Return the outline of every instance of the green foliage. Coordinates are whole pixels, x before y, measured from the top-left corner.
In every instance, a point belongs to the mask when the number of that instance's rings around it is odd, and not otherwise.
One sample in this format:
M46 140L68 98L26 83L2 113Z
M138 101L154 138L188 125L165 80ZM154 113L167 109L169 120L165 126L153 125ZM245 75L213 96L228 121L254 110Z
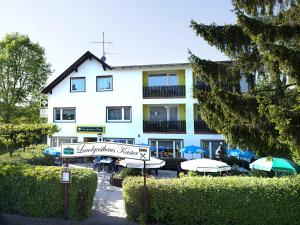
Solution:
M293 225L299 224L300 216L300 197L299 193L300 189L300 176L289 178L267 178L245 177L209 177L185 177L178 179L147 179L148 202L149 214L147 218L148 222L163 224L176 225L204 224L211 225L264 225L269 224L284 225L288 224ZM127 215L130 220L137 220L143 213L143 178L129 177L123 183L123 193Z
M48 135L49 137L53 134L58 131L58 129L56 125L43 123L31 124L21 123L23 124L0 124L0 143L7 145L22 146L25 151L25 147L31 144L36 143L44 136Z
M63 200L64 186L60 182L60 167L54 167L32 166L28 165L24 166L16 165L0 165L0 191L1 195L0 208L0 213L16 213L28 216L39 217L63 217ZM72 169L72 183L70 184L69 195L69 205L68 218L75 220L82 220L88 217L90 214L97 183L97 176L95 172L90 169Z
M124 168L123 168L120 173L119 177L122 179L124 179L129 176L139 176L143 175L141 173L141 169L131 168L126 168L128 167Z
M244 160L242 160L232 156L228 157L225 157L221 158L221 161L226 163L231 166L236 165L240 167L242 167L246 169L249 169L249 162L248 162Z
M215 24L207 25L192 21L191 26L196 33L211 45L216 47L230 58L232 62L215 62L201 59L191 53L190 60L194 73L197 78L207 83L211 89L205 90L194 89L195 95L199 101L201 116L211 129L223 134L228 142L244 148L252 149L261 156L272 155L300 158L300 135L299 131L300 117L300 100L299 96L300 88L300 6L299 1L291 0L287 1L273 0L254 1L232 0L237 17L237 24L220 26ZM240 85L241 75L245 77L250 91L242 94Z
M0 155L0 165L12 164L13 165L21 165L28 164L35 165L54 166L54 156L46 155L45 156L44 151L46 147L46 145L39 145L37 146L31 146L27 148L26 152L23 151L23 149L17 149L19 150L13 152L11 157L9 153L6 153L2 155Z
M170 170L177 171L178 167L178 163L179 164L184 161L186 161L186 159L182 158L160 158L165 161L165 166L164 166L161 168L159 169L166 170Z
M274 175L274 171L268 171L258 170L252 169L249 173L250 176L257 177L274 177L275 173Z
M12 121L20 111L19 109L33 105L40 100L41 92L42 88L46 82L48 77L51 73L50 66L46 61L45 52L43 48L38 44L31 41L28 36L17 33L13 33L9 34L6 34L2 40L0 40L0 92L0 120L6 123L12 122Z

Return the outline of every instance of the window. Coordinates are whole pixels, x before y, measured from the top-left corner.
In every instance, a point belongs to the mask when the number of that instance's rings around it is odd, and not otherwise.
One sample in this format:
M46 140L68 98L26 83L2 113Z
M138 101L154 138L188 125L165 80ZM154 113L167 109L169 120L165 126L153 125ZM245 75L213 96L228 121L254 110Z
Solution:
M149 107L150 121L178 121L178 106L151 106Z
M54 108L54 122L75 122L76 112L75 108Z
M74 78L71 78L70 81L70 91L73 92L84 92L85 90L85 77L78 77Z
M112 76L98 76L96 79L96 91L111 91L113 87L112 88L113 82Z
M156 139L158 140L153 139L149 139L149 145L155 149L155 151L151 151L151 155L156 157L165 158L181 157L181 153L180 150L183 146L183 140L178 139L164 140Z
M123 143L124 144L134 144L134 139L130 138L131 139L127 138L104 138L104 141L107 142Z
M107 107L107 122L131 122L131 107Z
M227 149L228 145L225 141L221 140L202 140L200 141L200 145L204 150L208 150L208 154L204 154L204 157L211 158L215 159L215 153L217 149L220 145L221 142L224 149Z
M54 147L61 147L61 144L76 143L78 142L78 138L76 137L52 137L51 140L51 146Z
M148 85L151 86L173 86L178 85L178 78L176 73L171 73L169 74L150 74L148 78Z

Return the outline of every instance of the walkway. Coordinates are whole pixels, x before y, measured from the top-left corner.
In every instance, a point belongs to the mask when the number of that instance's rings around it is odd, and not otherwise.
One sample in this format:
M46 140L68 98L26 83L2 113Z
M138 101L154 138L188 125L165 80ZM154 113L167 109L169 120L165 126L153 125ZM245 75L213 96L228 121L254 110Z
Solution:
M104 172L98 172L98 184L97 189L94 200L94 204L91 215L88 219L82 222L68 221L61 219L47 218L45 219L41 218L37 218L27 217L9 214L0 214L0 225L136 225L138 224L128 222L126 219L126 215L122 193L122 188L114 187L109 184L109 179L111 174Z

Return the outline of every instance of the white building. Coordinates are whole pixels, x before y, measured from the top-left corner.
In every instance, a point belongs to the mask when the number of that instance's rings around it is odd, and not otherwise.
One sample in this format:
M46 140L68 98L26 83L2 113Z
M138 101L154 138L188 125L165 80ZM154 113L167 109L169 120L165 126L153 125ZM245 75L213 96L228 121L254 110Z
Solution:
M163 157L181 157L180 148L190 145L201 146L209 150L208 156L212 157L220 142L224 140L223 136L212 132L200 118L197 108L197 99L193 98L193 89L195 82L191 68L188 63L176 64L121 66L111 67L91 53L87 52L82 56L44 89L43 93L48 95L48 122L56 124L61 130L48 139L48 143L52 146L58 146L62 143L85 142L99 141L99 137L104 141L114 141L131 144L148 144L154 147L153 155Z

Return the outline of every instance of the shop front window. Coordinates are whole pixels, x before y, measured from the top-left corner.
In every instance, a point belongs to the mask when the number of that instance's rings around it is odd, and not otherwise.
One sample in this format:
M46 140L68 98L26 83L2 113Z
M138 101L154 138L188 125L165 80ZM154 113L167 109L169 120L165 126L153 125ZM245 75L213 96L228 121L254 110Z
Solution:
M183 145L183 141L181 140L149 140L149 145L155 149L155 151L151 151L151 155L157 157L162 158L166 158L181 157L181 154L180 149L181 149Z
M54 147L60 147L62 143L63 144L76 143L78 142L78 138L76 137L52 137L51 140L51 146Z

